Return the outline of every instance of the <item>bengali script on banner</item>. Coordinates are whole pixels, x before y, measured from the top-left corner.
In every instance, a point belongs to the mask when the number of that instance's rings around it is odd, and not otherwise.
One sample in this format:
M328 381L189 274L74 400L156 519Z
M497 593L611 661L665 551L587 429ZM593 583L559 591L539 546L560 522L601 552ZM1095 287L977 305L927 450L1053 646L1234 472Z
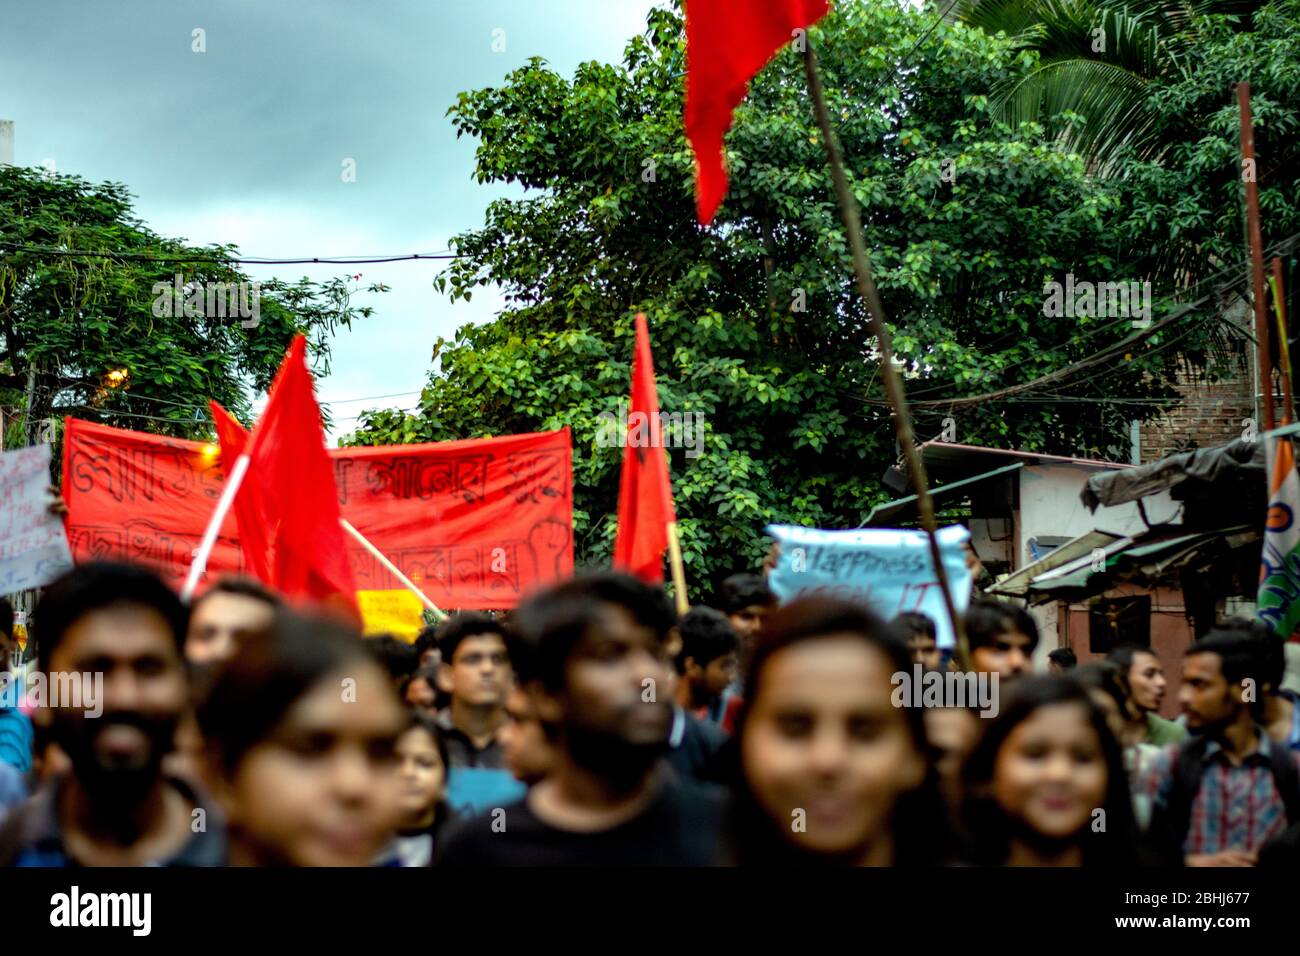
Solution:
M529 590L569 575L573 568L571 443L568 430L433 444L330 449L342 515L442 608L479 609L514 607ZM67 533L75 561L119 558L153 565L180 586L220 494L224 478L218 446L127 431L68 418L65 435L63 489L68 505ZM208 578L244 571L233 511L224 523L209 566ZM359 544L349 550L358 590L381 591L401 587L389 572Z

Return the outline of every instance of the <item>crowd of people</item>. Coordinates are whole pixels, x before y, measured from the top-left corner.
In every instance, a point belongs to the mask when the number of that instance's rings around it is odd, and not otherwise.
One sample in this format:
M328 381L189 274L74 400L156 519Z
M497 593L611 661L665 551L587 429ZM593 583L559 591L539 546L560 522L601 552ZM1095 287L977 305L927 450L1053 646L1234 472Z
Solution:
M151 570L97 562L78 567L43 590L26 656L14 644L12 609L0 602L0 649L14 687L38 674L102 674L97 707L0 705L0 863L11 866L207 866L746 865L772 863L889 866L1285 866L1300 854L1300 698L1283 687L1283 642L1250 620L1230 619L1191 643L1180 661L1164 661L1149 647L1126 646L1087 664L1059 648L1037 674L1035 618L1018 606L979 598L965 612L968 670L996 690L992 708L946 698L915 703L896 694L901 675L957 672L931 618L912 612L887 622L863 605L808 595L778 605L760 574L739 574L723 582L712 603L679 617L662 589L615 572L581 575L538 592L507 614L459 612L408 641L362 635L345 619L302 611L252 580L220 579L188 606ZM1181 668L1179 721L1164 718L1167 667Z

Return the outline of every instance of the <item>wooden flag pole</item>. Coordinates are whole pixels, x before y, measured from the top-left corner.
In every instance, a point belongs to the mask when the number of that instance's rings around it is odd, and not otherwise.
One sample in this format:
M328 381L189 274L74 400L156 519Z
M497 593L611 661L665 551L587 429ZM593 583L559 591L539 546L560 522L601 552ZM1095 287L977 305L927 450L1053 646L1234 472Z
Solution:
M666 528L669 546L671 574L674 586L676 608L679 616L683 616L689 612L689 602L687 596L685 574L676 521L667 522Z
M931 557L956 640L956 660L962 670L970 670L969 650L961 616L958 612L951 591L936 533L937 527L923 462L916 449L910 416L904 393L901 375L894 366L891 340L882 303L879 297L861 235L861 225L857 202L848 185L837 137L831 127L815 53L810 42L805 41L804 54L807 83L826 152L851 253L858 289L868 308L877 342L880 366L888 400L893 409L896 434L915 488L920 519L927 534Z
M400 569L349 522L345 519L340 518L340 524L347 533L359 543L396 578L410 591L417 596L428 609L432 611L438 620L444 620L448 615L434 604L432 600L405 575Z
M187 602L191 599L204 572L219 533L220 528L234 501L237 492L249 468L251 457L247 454L241 454L237 459L229 477L223 487L221 495L192 562L188 576L181 592L181 599Z

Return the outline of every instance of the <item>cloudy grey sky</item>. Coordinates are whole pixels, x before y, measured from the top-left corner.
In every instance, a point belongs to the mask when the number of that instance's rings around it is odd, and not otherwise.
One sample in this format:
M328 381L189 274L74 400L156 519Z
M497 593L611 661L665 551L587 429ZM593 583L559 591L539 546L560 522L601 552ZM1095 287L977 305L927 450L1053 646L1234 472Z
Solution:
M585 60L619 62L625 41L642 30L651 0L72 0L6 3L0 38L0 117L16 122L15 163L28 166L53 162L56 171L126 183L136 195L139 216L159 233L200 243L236 243L244 255L280 258L444 251L452 235L481 224L485 206L503 191L471 180L475 140L457 140L445 113L458 92L495 84L531 56L542 56L566 78ZM430 287L438 262L377 265L248 267L253 278L363 274L362 283L384 281L393 291L353 301L376 306L376 314L335 338L332 374L318 382L318 394L332 406L336 435L348 431L363 407L412 407L427 376L433 342L467 323L489 320L500 302L491 294L453 306ZM345 157L356 162L356 182L344 183L340 175ZM193 52L193 30L203 29L206 53ZM504 38L505 52L493 52L494 37Z

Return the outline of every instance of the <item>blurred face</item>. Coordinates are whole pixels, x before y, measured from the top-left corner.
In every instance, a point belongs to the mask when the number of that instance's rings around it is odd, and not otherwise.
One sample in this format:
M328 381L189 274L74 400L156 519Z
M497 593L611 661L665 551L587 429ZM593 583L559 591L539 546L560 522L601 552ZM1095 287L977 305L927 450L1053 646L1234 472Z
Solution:
M1219 655L1211 653L1189 655L1184 659L1182 683L1179 692L1179 698L1189 728L1204 731L1214 730L1234 721L1240 709L1246 706L1242 701L1241 689L1230 683L1223 674Z
M245 595L230 594L218 591L204 597L193 610L185 645L186 657L195 664L212 663L228 660L236 654L240 642L269 626L275 610L264 601Z
M727 616L730 622L743 642L752 644L761 632L765 620L769 612L769 606L761 604L751 604Z
M515 687L508 695L506 701L506 721L499 732L498 738L501 742L505 763L515 777L519 780L530 785L542 779L550 772L554 758L552 746L546 737L531 698L524 690Z
M974 649L970 653L973 671L988 673L998 673L1001 680L1006 680L1029 673L1031 663L1032 641L1030 637L1017 630L1007 630L996 636L991 644Z
M16 639L5 633L0 630L0 670L9 669L14 663L13 658L19 648Z
M436 668L441 662L440 652L437 647L428 647L420 653L419 662L419 667L423 668L428 667L432 667Z
M858 854L888 832L897 799L923 782L925 761L915 748L903 710L891 705L891 663L884 653L854 635L830 635L796 644L774 653L762 668L740 744L745 777L759 805L788 840L814 853L837 855Z
M703 669L703 683L710 697L715 699L721 695L725 689L736 680L738 669L737 654L733 652L714 659Z
M457 645L451 661L440 666L439 680L445 690L459 703L470 706L500 707L511 684L511 674L506 646L502 636L495 634L481 634L466 637Z
M1142 652L1134 655L1128 677L1132 692L1132 701L1144 713L1158 710L1164 698L1167 684L1160 661L1154 654Z
M663 641L654 630L641 624L625 609L616 605L604 605L592 625L572 649L565 666L565 688L562 694L541 693L537 700L541 719L562 724L566 746L577 761L596 770L610 767L612 772L640 773L658 757L668 736L672 715L668 686L670 680Z
M400 805L407 825L418 826L428 821L437 803L444 797L446 771L434 740L423 727L412 727L398 737L395 748L402 788L400 792Z
M406 695L406 701L410 706L423 711L431 711L435 709L436 697L435 689L430 685L428 679L418 677L412 679L407 686Z
M166 619L152 608L124 603L86 613L69 628L51 656L50 669L54 672L103 673L102 715L89 719L85 710L59 706L49 712L55 738L70 759L78 777L88 789L107 799L139 795L157 779L162 759L172 748L178 723L187 703L188 688L182 660Z
M927 634L915 634L908 639L908 645L912 661L921 664L926 670L937 670L940 666L941 656L935 639Z
M1109 694L1102 690L1093 688L1088 690L1089 697L1093 700L1094 704L1105 716L1108 728L1117 741L1123 740L1123 734L1125 727L1125 718L1115 700Z
M232 775L221 783L232 834L254 859L263 863L299 866L367 866L413 801L403 798L410 785L400 772L396 744L405 727L405 716L386 673L366 659L323 679L294 703L268 738L248 751ZM345 689L344 678L355 679L354 690Z
M960 774L962 764L979 737L979 718L969 710L962 708L925 708L924 713L925 728L933 765L946 798L954 808L958 805L961 791Z
M1033 833L1050 840L1067 840L1089 827L1094 809L1103 807L1107 785L1107 768L1100 739L1089 722L1087 709L1081 704L1068 702L1040 707L1014 728L998 752L994 767L991 795L1003 812Z

